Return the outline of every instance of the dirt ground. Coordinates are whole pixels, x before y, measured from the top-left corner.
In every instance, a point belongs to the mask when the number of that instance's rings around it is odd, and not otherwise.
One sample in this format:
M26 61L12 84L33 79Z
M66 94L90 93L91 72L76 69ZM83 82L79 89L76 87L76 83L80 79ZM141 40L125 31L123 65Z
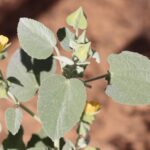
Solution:
M98 51L101 57L101 65L92 64L90 68L86 72L86 78L105 73L108 69L107 58L110 53L117 52L124 50L136 51L150 57L150 0L73 0L10 0L0 0L0 34L4 34L11 38L12 44L11 48L9 50L8 58L0 63L0 68L5 72L9 60L12 54L19 46L16 35L16 29L18 21L20 17L28 17L36 19L42 22L56 33L59 27L66 26L65 19L68 14L80 6L84 8L89 22L88 31L88 36L92 43L93 48ZM101 81L92 82L92 89L88 91L88 99L92 100L93 99L98 101L103 104L103 108L97 116L97 118L93 125L90 133L91 137L91 145L99 147L103 150L150 150L150 106L139 106L134 107L122 105L117 103L104 94L104 90L107 83L103 80ZM30 134L39 130L39 126L28 114L24 118L23 123L25 130L24 140L26 141L30 138ZM4 127L5 126L4 117L4 110L11 105L9 102L4 101L0 101L0 121ZM36 112L36 100L34 99L25 104ZM66 134L67 139L68 138L74 139L74 130ZM6 136L7 132L5 129L0 134L0 142Z

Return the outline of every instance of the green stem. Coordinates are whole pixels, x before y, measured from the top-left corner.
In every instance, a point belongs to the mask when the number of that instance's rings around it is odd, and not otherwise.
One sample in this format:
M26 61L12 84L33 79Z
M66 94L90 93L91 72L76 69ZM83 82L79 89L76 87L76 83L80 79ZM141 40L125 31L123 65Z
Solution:
M77 38L79 34L79 30L77 29L75 29L75 34Z
M92 82L93 81L101 79L106 78L111 74L108 73L106 74L95 77L85 80L84 79L84 83Z
M17 106L21 108L31 116L37 121L40 123L41 123L41 121L37 115L28 108L19 102L8 90L8 95L14 102Z

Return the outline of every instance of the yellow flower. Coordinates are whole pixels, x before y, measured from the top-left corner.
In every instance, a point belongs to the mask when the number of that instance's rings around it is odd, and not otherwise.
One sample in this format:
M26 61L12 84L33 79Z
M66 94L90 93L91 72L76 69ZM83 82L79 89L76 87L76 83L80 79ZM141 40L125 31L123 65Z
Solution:
M90 101L92 102L87 102L84 112L86 113L84 114L90 115L94 115L102 108L102 104L101 106L98 102L94 101Z
M7 45L9 40L6 36L0 35L0 52L1 52L5 49Z

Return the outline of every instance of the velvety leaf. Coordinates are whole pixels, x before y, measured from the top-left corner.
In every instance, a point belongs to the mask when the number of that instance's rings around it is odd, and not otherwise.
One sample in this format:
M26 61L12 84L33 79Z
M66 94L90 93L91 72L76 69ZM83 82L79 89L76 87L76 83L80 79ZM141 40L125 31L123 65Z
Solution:
M78 149L82 149L86 147L87 147L88 143L88 142L84 137L80 137L82 138L78 139L78 144L77 142Z
M68 16L66 22L67 20L67 24L71 26L75 29L86 29L87 27L87 21L84 13L82 7L79 8Z
M126 51L123 52L119 54L113 54L109 56L108 61L109 61L111 78L110 83L110 84L105 92L115 100L120 103L131 105L150 104L150 60L146 57L140 54L132 52Z
M25 18L21 18L18 25L18 36L21 47L28 53L31 57L39 59L45 59L52 55L53 49L54 46L55 48L56 44L56 39L52 31L46 27L41 23L32 19Z
M18 49L12 57L8 65L7 72L7 76L8 80L9 78L13 79L14 77L15 81L14 79L11 84L9 89L12 94L20 101L26 101L33 97L35 94L38 88L38 85L34 75L32 71L28 71L26 67L23 63L22 61L24 57L22 55L21 51L19 50ZM16 82L17 81L19 82Z
M40 88L39 93L38 106L38 110L41 121L42 121L44 130L47 135L54 140L64 136L64 133L70 130L79 120L85 105L86 99L86 93L84 85L80 80L76 79L66 79L65 77L58 75L53 75L43 81Z
M78 36L77 43L84 44L88 42L88 40L86 36L86 31L85 29L79 37Z
M60 61L63 67L65 67L67 65L74 65L74 62L70 59L68 57L62 56L54 56L55 59Z
M77 46L75 48L75 52L72 54L75 56L79 59L80 62L85 62L89 55L89 54L91 43L89 42L85 44L77 44Z
M68 28L60 28L57 33L58 38L63 49L67 51L72 51L72 49L70 47L70 40L75 40L75 34L71 32Z
M94 58L97 63L100 63L100 57L98 52L94 52L93 56L91 57Z
M8 98L7 92L8 88L6 83L4 83L6 82L0 79L0 98Z
M67 140L65 144L62 149L63 150L75 150L75 146L74 145L71 141Z
M19 108L8 108L6 111L5 116L6 120L6 124L9 131L14 135L19 131L23 115L22 112Z
M80 123L80 127L78 133L78 134L84 136L85 137L90 129L90 125L88 123L82 122Z

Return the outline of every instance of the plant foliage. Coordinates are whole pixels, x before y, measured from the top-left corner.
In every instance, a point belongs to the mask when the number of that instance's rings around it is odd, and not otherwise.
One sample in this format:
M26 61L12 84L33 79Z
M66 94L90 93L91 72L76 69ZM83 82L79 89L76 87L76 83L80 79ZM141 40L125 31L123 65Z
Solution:
M91 79L84 80L84 74L92 59L99 65L100 61L100 57L98 52L92 49L91 42L86 35L87 19L83 10L81 7L69 15L66 20L67 24L73 28L65 27L58 29L57 33L58 41L57 40L53 32L47 27L41 23L32 19L26 18L21 18L18 24L18 37L21 48L17 49L10 61L7 68L7 75L6 79L0 71L0 98L7 99L14 103L14 107L11 107L6 110L5 117L6 123L9 133L8 137L3 142L2 149L25 150L43 150L47 149L54 150L76 150L74 149L96 150L100 149L89 145L89 137L88 133L91 125L95 119L95 115L100 111L101 105L97 102L86 102L87 96L86 88L91 88L88 82L104 78L108 81L108 85L106 89L106 93L119 103L131 105L150 104L150 60L146 57L136 53L125 51L119 54L111 54L108 59L110 67L106 74L90 78ZM21 126L23 117L22 109L25 111L35 119L42 125L42 133L33 134L27 145L24 144L23 140L23 130ZM7 49L10 44L8 38L1 35L0 38L0 59L3 59L7 53ZM70 140L64 138L65 133L75 126L78 122L77 132L78 137L74 145ZM38 115L24 105L24 102L29 101L34 95L37 100L37 107ZM71 57L64 56L61 54L60 47L57 46L59 40L61 48L69 53ZM58 74L59 67L61 72ZM2 129L0 125L0 133ZM56 60L58 63L56 66ZM58 69L55 67L59 66Z

